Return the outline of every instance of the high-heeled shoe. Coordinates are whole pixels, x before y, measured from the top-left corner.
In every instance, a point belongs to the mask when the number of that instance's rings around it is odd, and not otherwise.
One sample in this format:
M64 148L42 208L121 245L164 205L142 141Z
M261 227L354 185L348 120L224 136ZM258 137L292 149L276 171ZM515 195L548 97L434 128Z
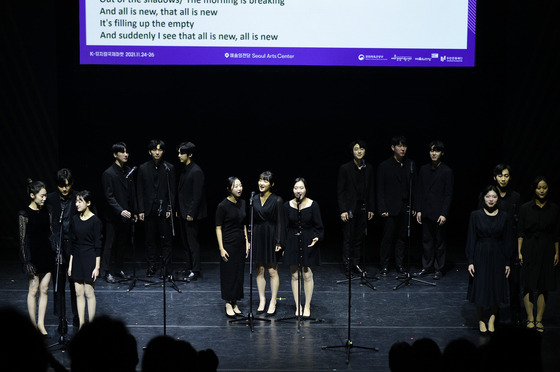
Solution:
M258 313L256 314L261 314L265 312L266 302L267 301L265 301L261 309L260 304L259 302L259 307L258 307L256 312Z
M535 321L535 329L540 333L544 333L544 327L541 321Z
M244 315L242 311L238 308L237 303L234 307L233 305L233 311L235 315L235 316L239 317L243 317Z
M488 332L488 330L485 323L483 321L479 321L479 332L480 336L487 336ZM484 331L483 329L484 327Z
M495 330L495 324L496 318L493 314L488 321L487 329L487 333L491 335L494 334Z
M227 317L232 318L236 318L236 315L234 311L233 310L232 308L231 313L228 312L228 308L226 304L225 309L225 313Z
M269 305L269 307L267 311L266 316L274 316L276 313L276 303L273 305L272 305L272 301ZM272 306L275 308L274 309L272 312L270 310Z

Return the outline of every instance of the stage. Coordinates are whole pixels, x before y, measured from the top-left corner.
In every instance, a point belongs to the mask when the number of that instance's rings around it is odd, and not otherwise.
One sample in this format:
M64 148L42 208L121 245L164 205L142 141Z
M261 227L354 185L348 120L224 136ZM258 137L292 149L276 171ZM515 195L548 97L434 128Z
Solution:
M310 315L319 321L304 320L299 328L297 321L277 319L294 316L295 306L291 291L288 267L280 266L280 288L277 312L270 322L255 320L253 333L247 323L230 323L224 312L224 303L220 297L218 262L203 262L203 278L191 283L175 282L180 293L167 284L166 289L167 318L165 331L167 335L189 341L197 350L213 349L219 357L219 371L389 371L388 351L395 342L404 341L411 343L426 336L437 342L442 351L449 341L463 337L479 345L488 342L488 337L479 336L474 306L466 301L468 278L466 264L459 259L450 262L444 277L438 281L433 281L430 275L421 279L429 282L435 282L435 286L413 281L411 285L393 289L399 283L393 270L388 277L370 281L373 288L357 279L351 282L351 315L350 338L352 345L348 356L346 347L327 349L323 346L344 346L348 339L348 284L336 282L345 279L341 263L325 263L314 271L315 287ZM106 315L123 320L137 341L140 361L143 348L152 337L164 334L163 303L163 288L160 284L147 287L141 281L129 292L130 282L110 285L101 279L96 283L97 315ZM560 297L556 291L550 294L543 322L545 329L542 347L545 371L556 371L560 369ZM0 262L0 304L13 306L26 313L27 283L16 258L10 255ZM51 289L45 324L50 335L49 345L58 343L57 318L53 315L52 294ZM249 311L249 266L247 265L245 287L245 299L239 303L243 312ZM69 367L68 353L57 350L51 352L64 366ZM136 263L138 278L145 279L145 263ZM501 311L501 323L509 323L509 310L504 307ZM258 297L255 284L253 307L255 317L261 317L256 312ZM372 277L377 271L372 263L366 266ZM127 272L132 273L133 262L127 261ZM69 338L77 329L69 325ZM357 346L378 348L378 351L363 349Z

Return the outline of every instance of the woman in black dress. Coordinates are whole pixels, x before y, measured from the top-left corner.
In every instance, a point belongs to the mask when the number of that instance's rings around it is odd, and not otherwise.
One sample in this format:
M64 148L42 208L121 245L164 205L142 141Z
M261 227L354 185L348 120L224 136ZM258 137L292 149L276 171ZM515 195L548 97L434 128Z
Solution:
M216 223L216 234L221 258L220 267L220 273L221 295L226 302L225 307L227 317L244 316L238 307L237 301L243 298L243 289L245 260L248 254L250 247L247 237L247 232L245 223L246 213L245 201L240 199L243 189L241 181L235 177L228 178L227 190L229 194L217 207L215 225Z
M512 229L511 220L507 213L497 209L498 197L499 192L495 186L487 186L482 193L484 200L484 208L471 212L467 237L466 254L468 262L468 271L471 276L469 284L467 297L469 301L476 304L480 332L483 336L488 332L493 333L495 329L495 322L500 303L508 303L509 293L507 278L510 272L511 246L514 242L512 235ZM489 308L490 314L487 325L483 320L484 308Z
M102 251L102 223L98 217L92 212L92 194L87 189L76 194L76 207L79 214L73 216L71 223L71 236L70 257L68 269L68 276L72 278L75 283L76 297L80 329L85 322L85 308L87 299L88 317L90 323L93 319L96 311L96 301L94 289L94 284L99 275L100 263L100 259Z
M310 307L314 285L312 267L320 265L320 251L316 243L324 238L324 230L318 203L307 197L307 184L304 178L297 178L293 187L294 198L284 204L285 234L285 250L284 263L290 265L292 291L296 306L296 316L310 317ZM300 288L302 280L305 298L304 307L299 298ZM301 278L298 268L301 263L303 279Z
M535 328L540 332L544 332L542 321L549 290L555 290L555 280L554 267L559 263L559 232L560 214L558 205L547 200L548 192L548 181L543 177L537 177L532 186L536 196L533 200L522 205L519 212L518 235L518 252L522 270L523 299L527 315L527 328ZM536 317L534 313L534 291L537 291L537 302Z
M44 322L48 299L48 288L55 262L55 255L49 240L51 235L50 218L47 208L44 208L47 197L47 191L44 183L40 181L28 181L27 194L30 198L30 203L26 209L19 211L18 216L20 256L23 262L24 270L28 277L29 287L27 302L28 312L32 322L43 335L47 335ZM37 307L37 297L39 298Z
M267 270L270 278L271 298L267 312L270 316L276 314L276 304L279 287L278 265L277 260L277 254L281 249L281 239L283 219L282 216L282 206L283 202L282 198L272 193L271 189L274 185L273 175L270 171L266 171L260 174L258 183L259 193L253 197L253 224L252 244L254 257L253 258L257 268L257 275L256 279L259 296L259 305L257 309L257 313L264 312L266 301L265 291L266 285L265 271Z

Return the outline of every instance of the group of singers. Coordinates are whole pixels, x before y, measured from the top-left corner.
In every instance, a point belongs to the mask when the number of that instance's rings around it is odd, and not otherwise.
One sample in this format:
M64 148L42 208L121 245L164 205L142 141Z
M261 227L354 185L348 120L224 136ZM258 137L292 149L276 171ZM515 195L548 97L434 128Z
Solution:
M204 186L204 172L194 161L196 146L190 142L183 142L176 148L181 166L176 180L175 166L163 159L165 144L160 140L153 140L147 145L151 160L131 169L127 164L129 153L125 143L119 142L112 146L113 163L102 173L102 187L107 207L104 240L90 191L75 192L72 188L74 179L67 168L57 172L57 191L48 194L42 181L29 181L27 192L31 203L19 213L20 252L29 281L27 304L30 317L41 333L46 334L44 323L51 273L55 272L55 313L59 318L59 333L66 334L65 283L69 282L75 326L84 325L86 301L89 319L95 315L94 281L101 275L109 283L128 278L123 269L124 253L130 248L132 228L137 220L145 222L147 277L154 276L159 263L163 279L169 275L174 231L173 213L179 218L181 235L186 253L186 268L179 273L185 281L197 280L201 274L200 264L199 223L208 216ZM362 263L368 224L376 211L383 221L379 275L389 276L391 254L394 250L396 272L399 277L410 275L403 260L412 220L422 225L422 269L411 276L433 275L434 280L442 279L446 252L446 228L453 192L453 171L442 161L445 151L444 142L437 140L428 143L429 162L417 170L414 162L406 156L408 145L405 137L397 136L391 139L391 156L379 164L376 171L365 159L367 146L361 139L350 143L352 159L338 168L337 198L343 229L343 257L349 275L364 274ZM520 319L520 293L526 310L528 327L543 332L542 318L549 291L555 288L554 266L559 262L559 207L548 199L548 182L543 176L535 179L533 199L520 206L520 195L509 187L510 166L499 164L494 171L495 184L484 189L479 197L479 208L472 212L468 229L466 250L470 279L467 298L476 304L481 335L494 331L499 305L509 303L513 322ZM292 290L296 306L296 315L310 317L314 283L312 268L320 264L320 251L317 243L323 239L324 231L318 203L307 196L308 187L306 179L296 178L293 184L293 197L287 202L272 192L276 181L270 171L260 173L257 192L250 199L253 228L249 237L247 231L247 205L242 197L243 185L238 177L228 177L225 189L226 197L217 207L215 219L216 233L220 255L220 285L226 315L230 317L243 316L237 302L243 298L244 265L249 253L257 269L258 313L275 314L279 284L278 265L280 260L290 266ZM266 289L266 272L269 276L271 297L267 308ZM485 308L490 310L489 322L484 322ZM305 303L300 297L303 288Z

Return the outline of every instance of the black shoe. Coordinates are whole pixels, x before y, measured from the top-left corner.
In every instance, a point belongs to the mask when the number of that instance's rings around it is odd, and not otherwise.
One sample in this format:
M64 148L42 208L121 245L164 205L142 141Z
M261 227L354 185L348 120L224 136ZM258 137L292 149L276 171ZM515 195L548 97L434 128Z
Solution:
M199 272L195 272L191 271L191 272L187 277L188 281L195 281L200 277L200 273Z
M122 279L129 279L132 277L128 275L122 270L121 270L117 272L116 271L115 276L116 276Z
M386 277L388 276L389 271L387 267L383 267L383 269L382 267L379 273L381 276Z
M72 325L75 327L79 327L80 324L79 317L77 314L75 316L74 314L73 321Z
M405 269L404 267L400 266L396 269L398 275L405 275L405 277L408 273Z
M64 318L60 318L59 321L58 329L57 329L59 334L62 335L66 335L68 332L68 324L66 319Z
M146 274L147 277L152 277L154 276L156 271L156 267L155 266L151 266L149 267L148 268Z
M442 278L443 275L441 271L436 271L434 274L433 278L434 280L438 280Z
M425 276L431 273L432 271L428 269L424 269L424 268L420 271L412 274L413 277L420 277Z
M117 283L117 281L112 274L108 273L104 276L104 280L108 283L112 284Z

